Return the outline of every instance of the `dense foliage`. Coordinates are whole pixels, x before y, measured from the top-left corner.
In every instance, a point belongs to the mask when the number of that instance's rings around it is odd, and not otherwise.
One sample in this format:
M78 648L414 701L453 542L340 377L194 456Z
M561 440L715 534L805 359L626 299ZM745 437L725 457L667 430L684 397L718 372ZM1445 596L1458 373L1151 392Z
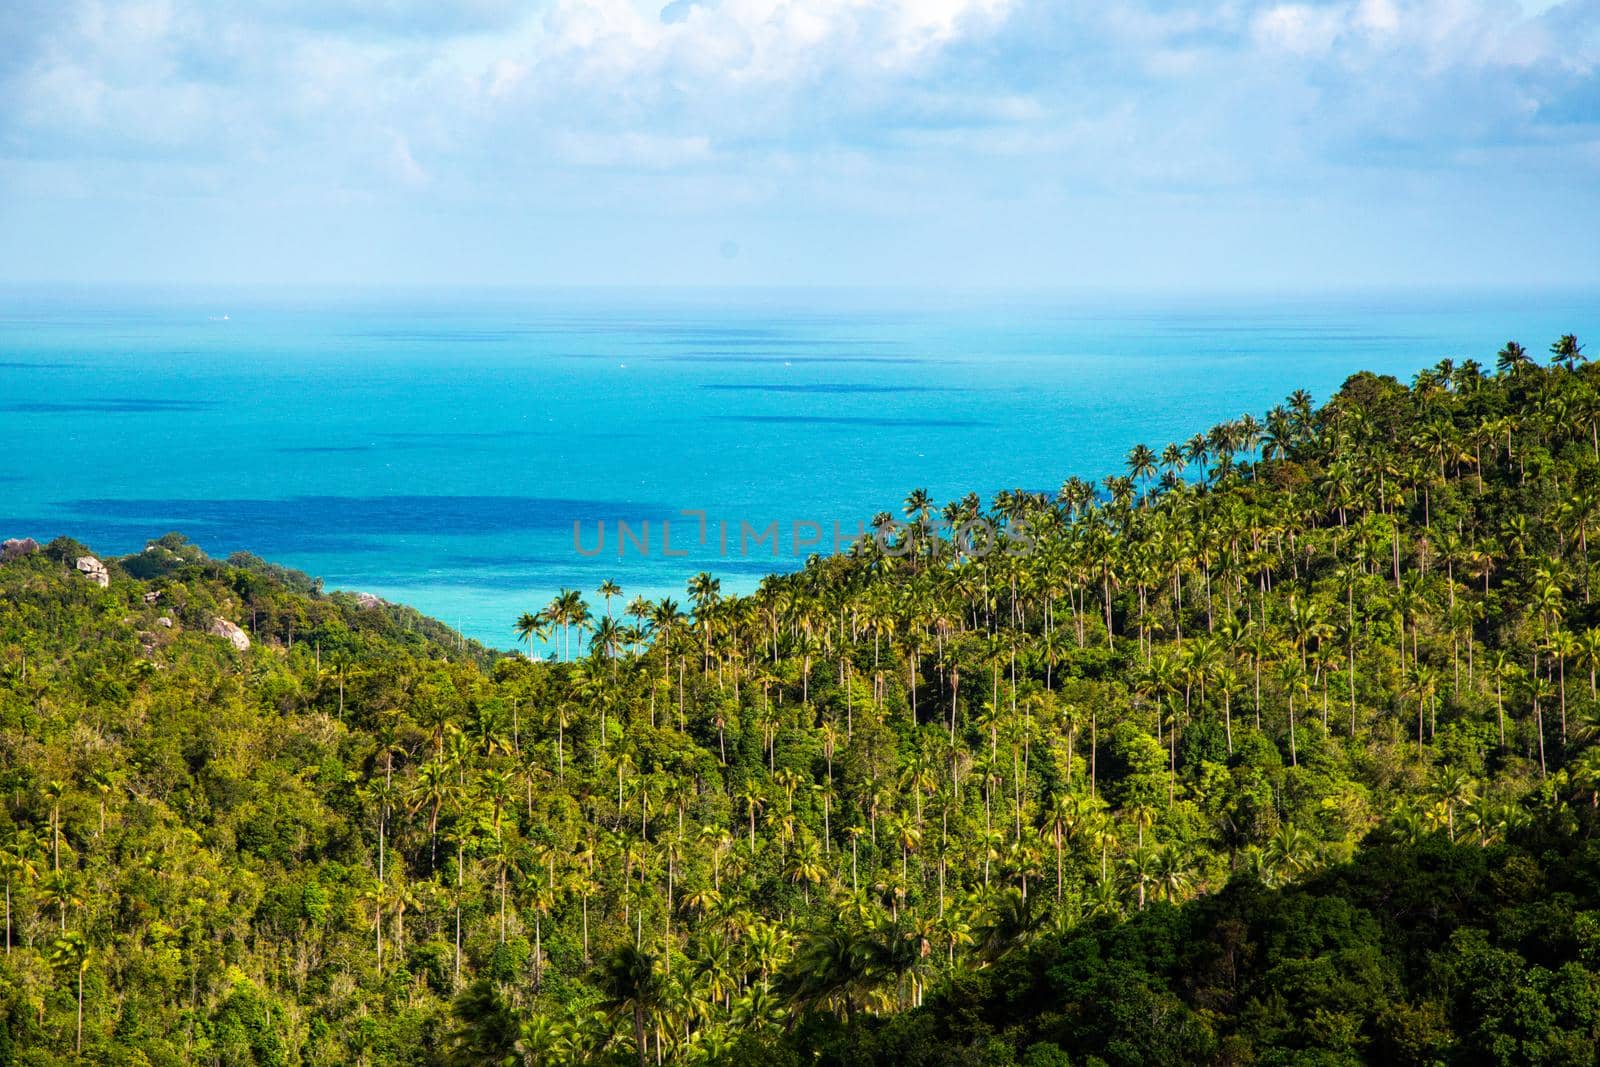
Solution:
M1242 875L1218 893L1175 906L1159 902L1127 922L1093 920L1060 939L1046 938L982 971L964 971L914 1012L842 1022L831 1016L809 1015L788 1035L757 1035L740 1047L735 1060L778 1067L811 1063L840 1067L1015 1064L1037 1067L1077 1064L1407 1063L1594 1064L1600 1018L1600 848L1568 817L1512 831L1512 842L1463 847L1438 836L1411 841L1380 831L1351 862L1277 891Z
M1600 522L1600 373L1567 337L1546 367L1508 344L1494 373L1444 362L1413 383L1357 374L1320 410L1305 395L1160 450L1135 447L1124 475L938 507L920 490L904 502L907 520L990 521L1011 533L994 549L878 516L878 536L735 597L706 574L689 583L689 605L568 592L515 627L541 659L493 655L410 611L341 593L248 556L214 562L176 536L115 562L104 590L73 568L85 548L64 540L0 566L0 867L6 895L6 952L0 964L0 1063L741 1063L818 1055L837 1063L1294 1062L1593 1062L1598 1030L1593 806L1600 791L1600 621L1587 528ZM254 637L247 651L212 633L221 618Z

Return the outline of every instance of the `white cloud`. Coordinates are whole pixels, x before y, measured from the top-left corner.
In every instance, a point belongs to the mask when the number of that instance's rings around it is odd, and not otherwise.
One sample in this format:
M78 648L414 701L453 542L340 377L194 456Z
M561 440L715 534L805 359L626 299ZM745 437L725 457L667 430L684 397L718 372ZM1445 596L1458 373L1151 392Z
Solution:
M837 69L859 74L909 71L964 35L980 33L1002 22L1011 0L724 0L714 5L698 3L665 22L655 4L621 0L559 0L542 21L540 36L531 44L539 60L558 65L568 64L597 79L688 74L736 83L783 83Z
M1322 8L1308 4L1280 4L1260 13L1254 21L1254 33L1258 42L1269 49L1280 50L1300 56L1321 55L1330 52L1346 28L1346 13L1335 9Z
M1498 189L1535 152L1539 170L1592 195L1600 179L1600 0L1571 0L1531 17L1510 0L1232 0L1216 5L1054 0L553 0L538 7L507 0L441 5L424 0L48 0L10 0L0 26L17 47L0 58L0 197L127 198L147 195L279 199L301 204L391 197L406 203L564 208L710 215L733 206L797 216L902 217L909 204L932 204L947 217L1009 198L1065 212L1081 197L1317 197L1381 173L1423 186L1448 170ZM71 179L40 178L54 166Z

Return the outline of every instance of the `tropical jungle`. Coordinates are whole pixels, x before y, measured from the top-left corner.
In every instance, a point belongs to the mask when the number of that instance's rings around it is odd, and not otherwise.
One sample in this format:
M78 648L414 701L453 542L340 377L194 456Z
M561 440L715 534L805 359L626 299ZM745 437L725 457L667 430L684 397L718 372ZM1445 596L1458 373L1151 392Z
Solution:
M70 537L12 548L0 568L0 857L6 943L0 962L0 1064L1004 1065L1267 1064L1595 1064L1600 1057L1600 587L1589 532L1600 534L1600 372L1570 335L1538 355L1509 342L1488 365L1444 360L1407 382L1360 372L1319 407L1306 392L1174 442L1137 446L1104 478L942 502L914 489L852 547L736 594L702 573L675 599L642 599L607 581L504 620L511 653L482 647L409 609L343 591L244 553L216 560L177 533L103 562ZM1028 531L1027 552L937 534L940 524Z

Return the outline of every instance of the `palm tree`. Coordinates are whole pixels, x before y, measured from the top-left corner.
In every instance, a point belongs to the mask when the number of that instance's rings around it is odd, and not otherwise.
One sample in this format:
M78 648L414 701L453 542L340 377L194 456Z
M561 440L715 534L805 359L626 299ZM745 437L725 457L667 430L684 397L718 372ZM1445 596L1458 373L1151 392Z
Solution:
M608 615L598 622L590 639L591 651L602 655L611 661L613 679L615 679L616 661L620 656L626 637L624 628Z
M1536 668L1527 675L1526 680L1530 698L1536 734L1541 778L1545 777L1548 772L1546 753L1545 731L1543 719L1542 701L1546 701L1553 695L1554 689L1545 677L1538 674Z
M519 640L528 646L527 656L532 659L534 641L542 642L549 637L550 622L544 611L530 613L525 611L518 617L515 627L515 632Z
M613 598L621 596L623 591L617 583L610 579L603 580L597 590L597 594L603 598L607 620L612 619L611 602Z
M543 967L542 933L544 920L549 917L557 902L556 885L549 879L542 882L537 882L528 896L529 907L534 917L535 935L533 950L534 964L533 986L536 992L542 987Z
M75 932L62 934L53 944L49 960L52 964L63 969L70 968L74 974L76 982L77 1017L76 1021L75 1054L81 1054L83 1031L83 990L84 976L88 969L92 958L92 950L83 936Z
M1514 376L1524 371L1533 365L1531 358L1524 347L1515 341L1508 341L1497 354L1497 370L1499 374L1506 376Z
M557 773L558 779L565 779L564 743L566 731L573 723L573 707L565 701L556 701L550 708L547 714L546 722L554 726L556 735Z
M437 845L439 816L445 804L457 795L458 787L453 777L451 766L441 759L436 758L423 764L418 770L416 784L413 788L411 815L427 808L430 845L430 872L437 866Z
M490 979L480 978L457 996L451 1009L459 1024L450 1036L450 1047L444 1061L451 1067L478 1067L483 1064L510 1067L526 1062L525 1056L540 1051L539 1046L524 1038L534 1037L518 1017L516 1010ZM539 1045L546 1044L542 1032L539 1036Z
M1143 911L1146 904L1148 889L1155 879L1157 868L1157 850L1139 843L1122 861L1124 869L1129 881L1136 888L1138 910Z
M1184 471L1187 464L1187 460L1183 448L1176 443L1168 443L1163 449L1160 455L1160 463L1166 473L1174 479Z
M926 489L916 488L909 493L904 504L903 512L913 527L910 533L914 562L918 557L923 529L933 513L933 502Z
M1549 347L1552 355L1552 363L1569 371L1573 370L1579 362L1584 360L1583 349L1576 336L1571 334L1565 334Z
M1296 699L1309 696L1310 678L1304 666L1294 659L1286 659L1279 665L1279 681L1287 698L1287 704L1291 761L1291 765L1298 766L1296 721Z
M664 991L653 954L629 944L623 944L603 962L599 976L599 983L608 1010L614 1015L624 1013L631 1015L634 1041L640 1067L650 1067L646 1022L660 1004Z
M1434 784L1434 793L1439 803L1445 808L1449 838L1452 844L1455 840L1455 812L1470 801L1475 791L1475 784L1470 776L1453 767L1447 766L1438 771Z
M709 671L712 615L720 601L720 581L712 577L709 573L701 572L689 580L687 591L694 606L694 617L696 628L701 630L703 638L703 671Z
M753 783L747 783L741 792L737 795L737 799L746 807L749 821L750 846L752 855L755 853L756 846L755 837L755 828L757 812L765 809L765 800L759 788Z
M105 819L107 802L116 785L117 772L102 768L95 768L86 777L85 782L95 792L98 809L98 835L103 836L105 831Z
M1154 863L1154 873L1155 891L1158 898L1173 904L1180 903L1193 883L1193 872L1192 865L1182 851L1175 845L1170 844L1163 847L1157 852Z
M1147 493L1149 480L1155 475L1157 468L1157 455L1146 445L1141 443L1134 446L1128 453L1125 466L1129 477L1143 483Z
M1564 750L1567 743L1567 695L1565 677L1565 666L1569 659L1574 659L1582 655L1582 647L1577 637L1566 629L1555 629L1550 633L1545 645L1545 652L1556 661L1558 672L1558 687L1561 742Z
M1307 871L1315 861L1317 843L1311 835L1290 822L1284 822L1270 838L1265 853L1266 862L1276 878L1297 877Z
M371 905L374 917L373 922L376 953L376 967L381 976L383 968L384 932L384 919L394 901L394 893L386 882L374 881L359 893L359 899Z
M35 860L40 848L33 832L24 828L17 828L4 849L0 849L0 874L5 878L6 954L10 954L12 947L13 888L18 885L27 886L40 877L40 868Z
M60 869L61 806L67 794L67 785L59 780L50 780L42 787L41 794L50 806L50 817L52 852L52 869L57 873Z
M1591 808L1600 808L1600 747L1591 747L1586 749L1575 758L1569 769L1570 780L1580 794L1587 794Z
M784 877L790 882L801 886L807 906L811 903L810 888L821 884L827 877L827 870L815 841L806 840L794 853L785 871Z
M40 882L40 898L46 907L57 910L60 929L65 934L68 912L85 907L85 901L80 893L76 878L68 872L53 871Z
M837 926L830 926L805 942L787 970L784 983L787 1000L792 1010L798 1013L818 1006L842 1012L847 1021L852 1019L859 1003L864 997L872 977L871 953L867 942L858 932Z
M562 658L568 662L571 658L571 632L575 627L580 631L585 628L590 618L589 607L577 590L562 589L545 610L544 615L552 625L560 625L562 633Z
M1075 832L1082 813L1081 801L1075 794L1059 793L1052 797L1043 817L1044 827L1052 836L1056 855L1056 896L1058 901L1063 897L1063 847L1065 838Z

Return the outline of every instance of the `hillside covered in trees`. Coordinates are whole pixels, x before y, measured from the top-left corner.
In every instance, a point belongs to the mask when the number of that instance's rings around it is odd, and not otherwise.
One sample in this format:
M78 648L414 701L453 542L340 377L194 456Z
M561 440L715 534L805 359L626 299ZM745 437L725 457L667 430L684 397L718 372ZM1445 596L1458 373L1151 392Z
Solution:
M847 555L816 559L746 595L725 594L710 574L691 581L684 604L633 598L609 583L508 620L537 656L495 654L406 609L342 593L247 555L216 562L176 535L106 567L104 588L77 564L90 550L65 538L0 564L0 862L7 928L0 966L0 1064L700 1064L1595 1063L1600 1036L1600 619L1589 527L1600 529L1600 372L1569 336L1542 362L1510 343L1492 369L1445 361L1406 383L1359 373L1320 409L1305 395L1158 449L1140 446L1103 482L939 503L916 490ZM935 519L1011 532L990 546L930 529Z

